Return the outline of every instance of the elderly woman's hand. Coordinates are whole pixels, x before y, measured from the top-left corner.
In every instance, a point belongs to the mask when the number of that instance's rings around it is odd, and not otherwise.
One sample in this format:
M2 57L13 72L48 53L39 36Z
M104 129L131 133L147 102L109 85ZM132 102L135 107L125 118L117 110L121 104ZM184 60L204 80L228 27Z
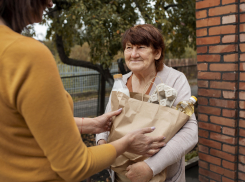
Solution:
M149 182L153 176L153 172L149 166L144 162L139 162L137 163L136 163L127 167L127 173L125 174L127 178L131 180L131 182Z

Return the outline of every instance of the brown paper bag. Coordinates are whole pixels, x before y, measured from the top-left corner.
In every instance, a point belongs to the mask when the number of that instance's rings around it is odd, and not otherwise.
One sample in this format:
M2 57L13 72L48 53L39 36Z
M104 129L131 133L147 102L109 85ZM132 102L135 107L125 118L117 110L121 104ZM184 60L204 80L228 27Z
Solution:
M113 123L110 134L108 140L110 142L114 141L121 138L129 132L142 128L155 126L156 128L152 133L146 134L149 136L161 136L161 135L166 137L165 142L168 142L179 130L188 120L189 116L175 109L159 105L159 104L148 103L149 95L143 95L140 93L130 93L130 97L129 97L121 92L112 91L111 98L111 105L112 111L118 110L119 108L123 108L122 113L118 116L114 118ZM119 156L111 166L111 169L115 171L116 173L121 175L125 175L127 167L132 164L147 159L144 156L126 152ZM165 170L154 177L151 181L154 182L164 182L166 178L166 172Z

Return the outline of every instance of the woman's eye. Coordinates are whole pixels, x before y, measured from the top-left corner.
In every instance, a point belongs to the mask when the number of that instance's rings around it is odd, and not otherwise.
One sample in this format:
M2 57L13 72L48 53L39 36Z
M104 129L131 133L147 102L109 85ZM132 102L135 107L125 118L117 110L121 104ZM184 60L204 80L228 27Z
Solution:
M127 47L127 49L131 49L131 47Z
M138 48L145 48L145 46L141 46Z

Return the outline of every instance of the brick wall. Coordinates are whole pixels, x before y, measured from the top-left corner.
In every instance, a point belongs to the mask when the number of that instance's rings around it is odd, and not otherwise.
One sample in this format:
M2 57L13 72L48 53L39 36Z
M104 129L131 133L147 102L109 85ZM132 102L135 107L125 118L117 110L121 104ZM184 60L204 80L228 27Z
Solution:
M245 0L196 0L196 16L197 54L198 86L199 112L198 116L199 134L199 181L204 182L209 182L220 181L224 182L245 181L245 89Z

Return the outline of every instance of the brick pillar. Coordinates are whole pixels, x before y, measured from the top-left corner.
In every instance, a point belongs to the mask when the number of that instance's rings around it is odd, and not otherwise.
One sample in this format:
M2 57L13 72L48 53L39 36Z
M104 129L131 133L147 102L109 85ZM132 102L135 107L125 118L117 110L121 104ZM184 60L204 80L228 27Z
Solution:
M245 181L245 89L245 0L196 0L196 25L197 29L196 33L197 37L196 41L197 45L198 93L199 105L198 109L199 141L199 181L204 182L210 182L219 181L226 182Z

